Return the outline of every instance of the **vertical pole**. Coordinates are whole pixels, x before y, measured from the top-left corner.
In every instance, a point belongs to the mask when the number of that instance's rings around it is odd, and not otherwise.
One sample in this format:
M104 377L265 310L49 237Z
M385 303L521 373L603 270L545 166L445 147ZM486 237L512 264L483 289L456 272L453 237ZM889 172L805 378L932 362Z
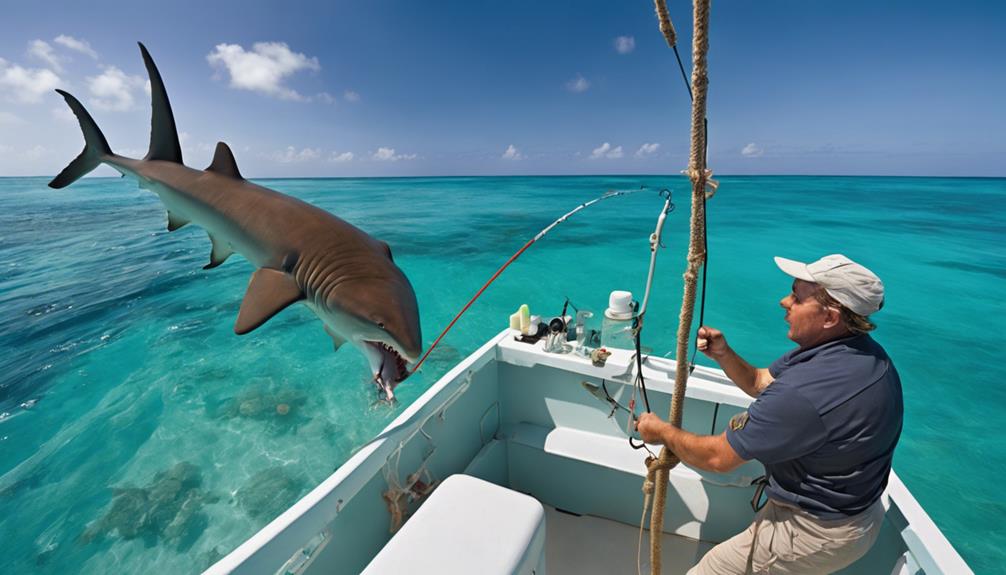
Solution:
M692 182L692 194L690 228L690 239L686 270L684 274L684 293L679 319L677 338L675 385L669 417L670 424L680 427L682 422L683 406L689 369L687 358L696 297L698 272L706 258L703 239L705 234L704 223L705 197L708 178L705 155L706 137L704 122L706 115L708 31L710 0L694 0L694 22L693 45L691 143L688 174ZM658 575L661 570L661 552L660 541L663 530L663 520L669 472L680 460L664 446L658 459L650 466L655 468L653 506L650 519L651 555L651 574Z

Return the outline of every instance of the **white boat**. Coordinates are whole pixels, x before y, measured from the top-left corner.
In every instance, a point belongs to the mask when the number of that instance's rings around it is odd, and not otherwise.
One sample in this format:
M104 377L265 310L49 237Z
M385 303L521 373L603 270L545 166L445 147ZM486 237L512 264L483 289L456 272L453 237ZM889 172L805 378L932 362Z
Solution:
M541 345L515 341L513 330L505 330L457 365L320 485L206 572L210 574L477 573L600 574L636 572L646 451L633 449L626 438L626 413L599 400L583 383L602 385L620 403L627 404L636 370L632 351L616 349L602 368L576 353L546 353ZM664 573L685 573L711 546L743 530L752 520L753 480L764 473L760 464L751 461L728 475L700 472L681 463L671 471L662 539ZM868 554L841 573L872 574L966 574L972 572L893 471L882 500L886 513L880 537ZM722 433L729 419L754 401L734 386L721 371L698 366L688 381L683 427L696 433ZM650 356L642 364L651 406L656 414L667 414L674 383L675 361ZM648 572L648 532L643 541L643 572ZM391 512L397 497L403 514ZM392 534L399 518L405 525Z

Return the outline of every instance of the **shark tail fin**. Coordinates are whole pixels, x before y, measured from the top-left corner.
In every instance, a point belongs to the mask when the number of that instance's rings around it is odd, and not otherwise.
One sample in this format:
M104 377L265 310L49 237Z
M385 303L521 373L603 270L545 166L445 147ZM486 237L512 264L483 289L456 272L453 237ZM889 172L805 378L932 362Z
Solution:
M55 90L64 98L78 120L85 139L85 146L82 152L47 185L57 189L67 186L96 168L108 157L114 155L109 146L103 134L91 116L79 101L72 95L62 90Z

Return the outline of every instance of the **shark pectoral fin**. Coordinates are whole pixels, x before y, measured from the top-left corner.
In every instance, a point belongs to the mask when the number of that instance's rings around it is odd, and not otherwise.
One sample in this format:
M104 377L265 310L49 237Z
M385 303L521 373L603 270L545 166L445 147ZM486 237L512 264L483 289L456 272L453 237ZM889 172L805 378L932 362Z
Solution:
M168 231L174 231L190 223L189 221L183 218L176 215L169 211L168 214L168 222L167 227Z
M260 268L253 273L241 306L234 330L236 334L242 335L256 329L277 313L291 304L304 298L302 291L293 278L284 272L268 268Z
M217 240L211 235L209 235L212 245L210 260L210 262L202 268L205 269L212 269L222 264L228 257L234 253L229 244L225 242Z
M332 338L334 347L334 351L338 351L342 344L346 343L347 340L337 333L330 329L328 325L324 325L325 332Z
M210 165L206 170L238 179L244 179L239 171L232 152L225 142L218 142L216 146L214 157Z

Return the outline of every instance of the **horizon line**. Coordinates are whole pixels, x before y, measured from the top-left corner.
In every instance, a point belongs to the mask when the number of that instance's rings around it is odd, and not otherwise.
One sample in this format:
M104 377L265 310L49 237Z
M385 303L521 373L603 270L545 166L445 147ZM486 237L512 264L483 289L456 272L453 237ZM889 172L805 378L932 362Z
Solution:
M386 175L320 176L242 176L247 180L278 180L291 179L314 180L347 179L408 179L439 178L574 178L578 177L613 178L643 178L662 177L687 178L684 174L676 173L610 173L608 174L445 174L423 175ZM953 179L1006 179L1006 175L912 175L890 174L760 174L727 173L729 174L716 174L714 178L736 178L740 177L751 178L806 177L846 178L888 178ZM0 179L26 178L24 179L54 178L56 175L0 175ZM79 179L99 180L121 179L123 176L94 176L88 175Z

